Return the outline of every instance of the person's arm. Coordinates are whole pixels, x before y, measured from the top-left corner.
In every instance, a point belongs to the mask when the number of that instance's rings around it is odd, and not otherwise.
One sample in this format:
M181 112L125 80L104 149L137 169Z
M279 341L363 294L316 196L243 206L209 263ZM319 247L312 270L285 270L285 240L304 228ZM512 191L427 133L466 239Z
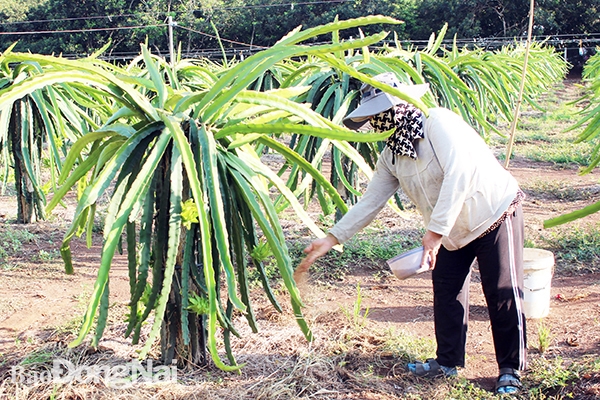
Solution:
M427 230L422 240L424 251L423 257L421 263L421 267L429 265L429 269L434 269L436 264L437 256L440 246L441 248L442 235L439 234L430 230Z
M329 232L338 239L339 243L344 243L359 231L368 225L377 215L391 197L396 193L399 188L399 182L396 176L392 174L386 161L390 156L389 149L385 149L378 161L374 174L365 192L357 204L355 204Z
M398 190L399 184L398 180L390 171L383 160L383 152L378 162L374 175L365 192L357 204L349 210L339 222L333 227L325 238L318 239L314 241L304 250L307 255L300 264L297 269L298 274L307 272L309 268L317 259L325 254L334 246L345 242L358 231L370 223L384 206L389 198Z
M326 237L317 239L315 240L304 249L304 251L307 255L296 269L294 275L303 274L307 272L310 267L317 259L325 254L332 248L339 243L336 237L330 234L329 233Z

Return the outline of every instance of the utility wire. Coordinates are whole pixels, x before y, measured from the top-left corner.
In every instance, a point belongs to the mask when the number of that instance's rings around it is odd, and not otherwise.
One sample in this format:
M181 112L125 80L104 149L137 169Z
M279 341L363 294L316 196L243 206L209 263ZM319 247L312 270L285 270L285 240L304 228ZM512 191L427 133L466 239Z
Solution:
M157 24L153 25L127 26L123 27L101 28L71 29L67 30L57 30L35 31L29 31L7 32L0 32L0 35L24 35L47 34L74 33L81 33L99 31L108 31L125 30L140 29L158 27L166 27L168 24Z
M38 23L59 22L74 21L83 20L102 19L106 19L110 20L123 17L135 17L152 14L150 13L138 13L136 14L124 14L116 15L96 16L76 17L56 19L36 20L28 20L20 21L4 22L0 23L0 26L7 25L29 24Z
M263 49L267 49L268 47L261 46L249 44L232 40L225 39L221 37L217 37L216 35L213 35L193 29L188 27L182 26L178 24L179 25L175 25L175 27L179 28L202 35L209 37L213 39L221 40L221 41L253 48Z
M238 6L226 7L219 7L211 8L211 10L221 10L244 9L265 8L272 7L276 7L289 6L292 8L296 6L311 5L316 4L339 3L343 3L354 0L325 0L323 1L303 2L281 3L268 4L254 5Z

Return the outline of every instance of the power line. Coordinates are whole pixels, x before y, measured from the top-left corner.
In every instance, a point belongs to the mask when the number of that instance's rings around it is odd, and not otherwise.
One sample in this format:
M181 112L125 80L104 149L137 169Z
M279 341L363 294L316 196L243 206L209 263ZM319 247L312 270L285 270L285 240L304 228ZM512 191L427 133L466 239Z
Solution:
M82 20L103 19L108 19L110 22L114 17L114 19L124 17L134 17L148 15L151 13L139 13L137 14L127 14L115 15L97 16L75 17L57 19L35 20L16 21L8 22L4 22L0 23L0 26L7 25L32 24L35 23L61 22L74 21Z
M238 6L226 7L220 7L210 8L213 10L222 10L243 9L261 8L276 7L289 6L293 9L296 6L311 5L315 4L338 3L343 3L354 0L325 0L323 1L304 2L280 3L269 4L253 5Z
M268 47L254 45L236 41L222 38L215 35L213 35L203 32L187 27L179 25L175 25L176 27L202 35L209 37L213 39L220 40L224 42L241 45L252 48L267 49Z
M48 34L73 33L80 33L100 31L110 31L125 30L140 29L158 27L166 27L168 24L155 24L153 25L125 26L126 27L99 28L76 29L62 30L31 31L5 32L0 32L0 35L25 35Z

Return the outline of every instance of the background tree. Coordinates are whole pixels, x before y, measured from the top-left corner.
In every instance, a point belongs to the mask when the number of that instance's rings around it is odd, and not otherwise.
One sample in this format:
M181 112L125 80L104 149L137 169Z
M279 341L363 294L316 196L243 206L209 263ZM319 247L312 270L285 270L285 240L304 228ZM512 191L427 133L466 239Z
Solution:
M176 43L181 43L183 51L196 51L219 48L213 25L224 40L223 45L231 51L247 47L243 45L269 46L297 26L311 27L332 21L337 14L340 20L368 15L379 14L406 21L402 26L364 26L365 33L372 33L383 29L395 32L401 40L427 40L430 34L448 23L448 38L502 38L505 42L521 35L526 31L529 6L527 0L354 0L295 4L268 0L172 0L168 1L142 0L48 0L34 6L30 0L0 0L0 11L5 17L0 30L6 32L33 31L89 30L84 32L26 35L0 35L0 47L6 48L18 38L20 41L15 51L29 51L45 54L65 54L78 55L89 54L112 39L109 55L133 56L139 52L139 44L148 40L148 45L156 53L165 54L168 48L167 17L171 15L178 24L174 32ZM584 0L573 2L553 0L536 1L535 20L535 33L540 39L548 35L588 34L600 32L598 0ZM360 35L356 29L340 33L343 38ZM31 22L27 24L13 24L18 20Z
M600 2L596 0L588 1L539 0L536 3L537 8L535 14L536 34L542 35L589 34L600 32Z

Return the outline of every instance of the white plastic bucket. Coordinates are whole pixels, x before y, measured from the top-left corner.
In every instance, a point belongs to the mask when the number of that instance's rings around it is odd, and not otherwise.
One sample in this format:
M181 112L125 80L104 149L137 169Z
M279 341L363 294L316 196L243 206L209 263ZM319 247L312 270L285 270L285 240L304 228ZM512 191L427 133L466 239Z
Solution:
M549 313L551 293L551 282L554 270L554 256L552 252L542 249L528 248L524 248L523 258L524 264L524 289L524 313L527 318L538 319L547 316Z

